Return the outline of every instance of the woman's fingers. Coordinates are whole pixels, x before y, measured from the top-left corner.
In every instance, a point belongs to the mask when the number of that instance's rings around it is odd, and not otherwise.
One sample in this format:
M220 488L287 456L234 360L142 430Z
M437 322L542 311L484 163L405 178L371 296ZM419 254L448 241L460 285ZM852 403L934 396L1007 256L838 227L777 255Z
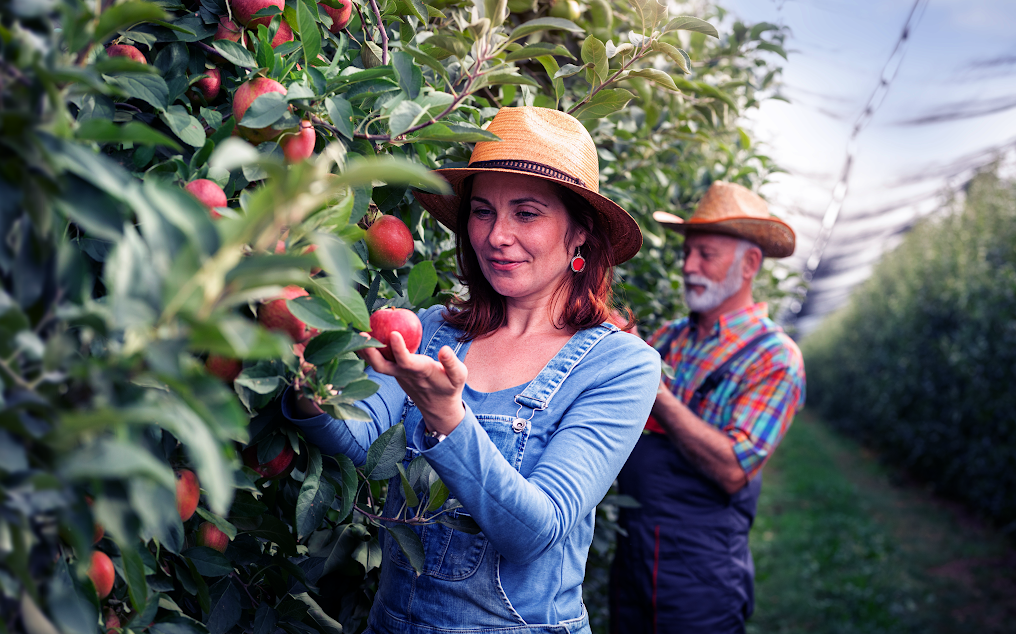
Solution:
M446 345L441 348L438 355L438 359L444 368L446 375L453 386L458 387L465 385L467 379L468 371L466 367L457 357L451 348Z

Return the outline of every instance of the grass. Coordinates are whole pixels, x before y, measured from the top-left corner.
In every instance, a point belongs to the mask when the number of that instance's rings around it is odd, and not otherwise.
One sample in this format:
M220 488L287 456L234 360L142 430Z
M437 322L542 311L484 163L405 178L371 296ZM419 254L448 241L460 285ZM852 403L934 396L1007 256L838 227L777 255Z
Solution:
M930 492L916 485L894 481L893 472L880 466L875 458L806 413L799 417L765 470L763 490L751 538L756 564L756 611L748 626L749 634L815 634L892 633L1011 632L1016 611L1016 555L1006 538L966 516L960 509L935 499Z

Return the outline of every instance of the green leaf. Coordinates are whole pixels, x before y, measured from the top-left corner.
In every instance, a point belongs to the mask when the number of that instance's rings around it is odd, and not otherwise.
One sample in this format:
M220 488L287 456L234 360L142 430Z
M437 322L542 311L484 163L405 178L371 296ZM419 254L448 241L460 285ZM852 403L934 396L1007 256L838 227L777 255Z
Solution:
M411 140L422 140L457 142L468 142L472 143L484 141L500 141L499 137L492 133L473 125L462 123L447 123L439 122L423 128L412 134Z
M588 102L572 113L577 119L596 119L605 117L624 108L635 95L625 89L604 89L599 92Z
M374 381L368 378L357 380L349 383L341 390L341 394L344 398L356 401L361 401L371 396L378 391L380 386Z
M185 550L182 555L190 560L201 575L208 577L218 577L230 574L233 570L233 564L225 555L213 549L202 546L198 546Z
M107 82L123 90L128 96L145 101L158 110L164 110L167 106L169 90L165 81L160 75L133 73L127 73L108 77Z
M530 59L545 56L562 56L574 59L574 57L568 49L561 45L548 42L540 42L528 45L507 55L504 61L509 62Z
M685 74L689 74L690 70L685 57L681 50L674 46L665 42L657 41L652 46L653 50L667 55Z
M159 620L151 625L146 631L152 634L208 634L208 629L201 623L183 615L174 615Z
M401 89L407 96L409 100L415 100L419 95L423 85L423 75L419 68L415 63L413 58L410 54L400 51L395 51L392 56L392 64Z
M584 30L573 22L561 18L545 17L535 19L524 23L515 28L511 33L508 42L515 41L530 34L542 31L551 30L563 30L575 33L583 32Z
M375 181L382 181L389 185L404 184L427 191L449 195L452 191L446 180L419 164L405 159L391 156L378 156L372 158L351 160L346 169L332 182L353 187L364 185L370 185Z
M82 122L76 134L77 138L103 143L114 142L148 146L165 146L180 152L182 148L171 138L138 121L131 121L119 127L111 121L97 118L93 118Z
M324 332L345 329L345 323L335 317L326 301L316 297L305 296L292 300L287 300L287 305L292 315L305 323L310 327Z
M422 542L417 534L408 526L401 524L388 525L385 528L395 541L405 555L410 564L418 574L422 571L425 560L424 548Z
M766 22L760 22L753 26L749 33L748 39L753 40L757 40L763 32L775 30L780 30L779 26L775 24Z
M338 466L337 470L326 465L329 475L333 476L336 482L339 486L339 495L342 501L342 505L339 511L338 522L343 522L352 509L358 480L355 466L350 458L343 454L338 454L333 457Z
M102 12L99 18L94 37L96 41L103 42L115 33L139 23L170 19L168 15L161 7L153 3L137 1L128 1L111 7Z
M238 43L222 39L213 41L212 46L218 51L221 56L235 65L244 68L257 68L258 66L252 54L245 48Z
M141 557L134 548L121 546L121 553L128 590L131 602L136 606L142 606L146 605L148 598L148 587L145 574L145 568Z
M639 77L648 79L670 90L679 91L672 77L667 73L661 70L651 68L634 70L629 73L628 78Z
M231 540L235 539L237 533L237 529L232 523L217 515L207 511L199 506L196 510L197 514L205 520L213 524Z
M773 43L763 41L758 43L757 48L763 50L773 52L779 55L785 59L788 59L787 53L783 47Z
M429 490L429 501L426 511L433 512L439 509L447 500L450 494L449 488L439 479L435 479L431 484Z
M346 139L351 141L353 139L354 131L352 120L353 113L351 104L343 98L338 96L334 96L326 100L326 107L333 124Z
M329 482L321 479L322 463L320 452L316 446L310 445L305 479L300 489L296 505L296 521L297 539L302 539L317 529L329 508L332 500L335 496L335 490Z
M464 515L451 515L446 513L437 517L437 522L450 528L469 534L477 534L481 532L481 529L471 517Z
M331 617L305 592L292 595L297 599L305 603L308 609L307 613L318 627L319 631L323 634L342 634L344 630L341 624L336 621Z
M181 140L193 147L203 147L206 139L203 127L197 119L189 114L182 105L171 105L159 116Z
M587 66L591 64L594 72L601 85L606 79L609 71L608 58L604 44L599 39L594 36L588 36L583 42L581 50L581 57Z
M556 60L551 56L542 56L535 59L544 67L546 74L551 78L554 90L555 102L559 102L564 93L564 82L562 78L557 77L560 68Z
M426 110L418 103L411 101L403 101L395 107L389 118L390 135L393 139L403 134L409 129L418 123L421 118L426 114Z
M259 129L268 127L277 122L287 114L289 106L284 95L274 92L269 92L259 96L245 113L239 123L244 127L251 129Z
M586 69L591 67L588 63L580 66L571 64L567 64L559 68L561 69L555 72L552 78L556 80L566 78L574 75Z
M402 464L398 463L397 465L402 486L403 493L405 497L408 508L415 508L419 506L420 502L419 498L414 490Z
M278 619L278 612L266 602L260 602L255 613L253 627L253 634L272 634L275 632Z
M408 299L414 306L419 305L431 297L432 297L436 286L438 282L438 278L433 261L425 260L414 265L408 277Z
M323 365L342 354L348 351L354 338L363 338L349 330L333 330L317 336L310 340L305 348L304 355L305 360L315 365Z
M317 19L317 8L315 5L313 14L305 2L297 2L297 21L299 29L300 40L303 48L305 64L308 68L316 61L318 56L321 51L321 37Z
M358 407L339 402L326 401L321 407L334 418L338 420L349 420L368 421L372 420L371 416Z
M407 445L405 429L401 422L383 432L371 445L368 450L364 471L368 480L386 480L398 474L397 466L405 456Z
M684 30L702 33L715 38L719 38L718 32L714 26L707 22L698 18L687 16L678 16L670 21L663 30L663 33L679 30Z
M743 128L739 127L737 129L739 137L739 141L741 146L743 150L749 150L752 144L751 139L747 132Z
M206 626L210 634L225 634L236 625L242 615L241 597L239 589L229 576L217 582L209 589L210 601L210 607L206 621Z
M174 490L176 486L176 479L168 465L158 460L150 453L139 445L108 439L101 439L92 444L86 446L66 459L60 471L62 476L71 479L128 479L134 477L145 477L150 478Z

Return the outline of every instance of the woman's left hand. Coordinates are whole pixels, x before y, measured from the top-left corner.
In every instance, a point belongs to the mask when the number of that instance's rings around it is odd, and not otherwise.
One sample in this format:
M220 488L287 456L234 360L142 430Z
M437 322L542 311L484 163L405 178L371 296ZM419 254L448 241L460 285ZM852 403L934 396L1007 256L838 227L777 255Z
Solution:
M400 333L391 332L388 344L395 361L386 360L376 348L365 348L359 352L375 371L395 377L399 384L420 410L428 430L443 434L450 434L466 415L461 395L466 382L468 371L449 346L443 346L439 352L437 361L424 355L410 353Z

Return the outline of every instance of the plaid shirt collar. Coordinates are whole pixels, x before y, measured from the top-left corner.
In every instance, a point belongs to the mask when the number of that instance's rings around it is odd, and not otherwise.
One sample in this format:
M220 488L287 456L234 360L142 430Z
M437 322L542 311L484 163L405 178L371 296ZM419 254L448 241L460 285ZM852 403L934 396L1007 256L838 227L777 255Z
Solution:
M759 302L742 309L722 314L714 326L713 331L703 341L718 337L720 344L725 344L743 340L749 337L748 333L758 328L761 320L768 317L768 305L764 302ZM689 335L697 338L699 313L692 313L689 317Z

